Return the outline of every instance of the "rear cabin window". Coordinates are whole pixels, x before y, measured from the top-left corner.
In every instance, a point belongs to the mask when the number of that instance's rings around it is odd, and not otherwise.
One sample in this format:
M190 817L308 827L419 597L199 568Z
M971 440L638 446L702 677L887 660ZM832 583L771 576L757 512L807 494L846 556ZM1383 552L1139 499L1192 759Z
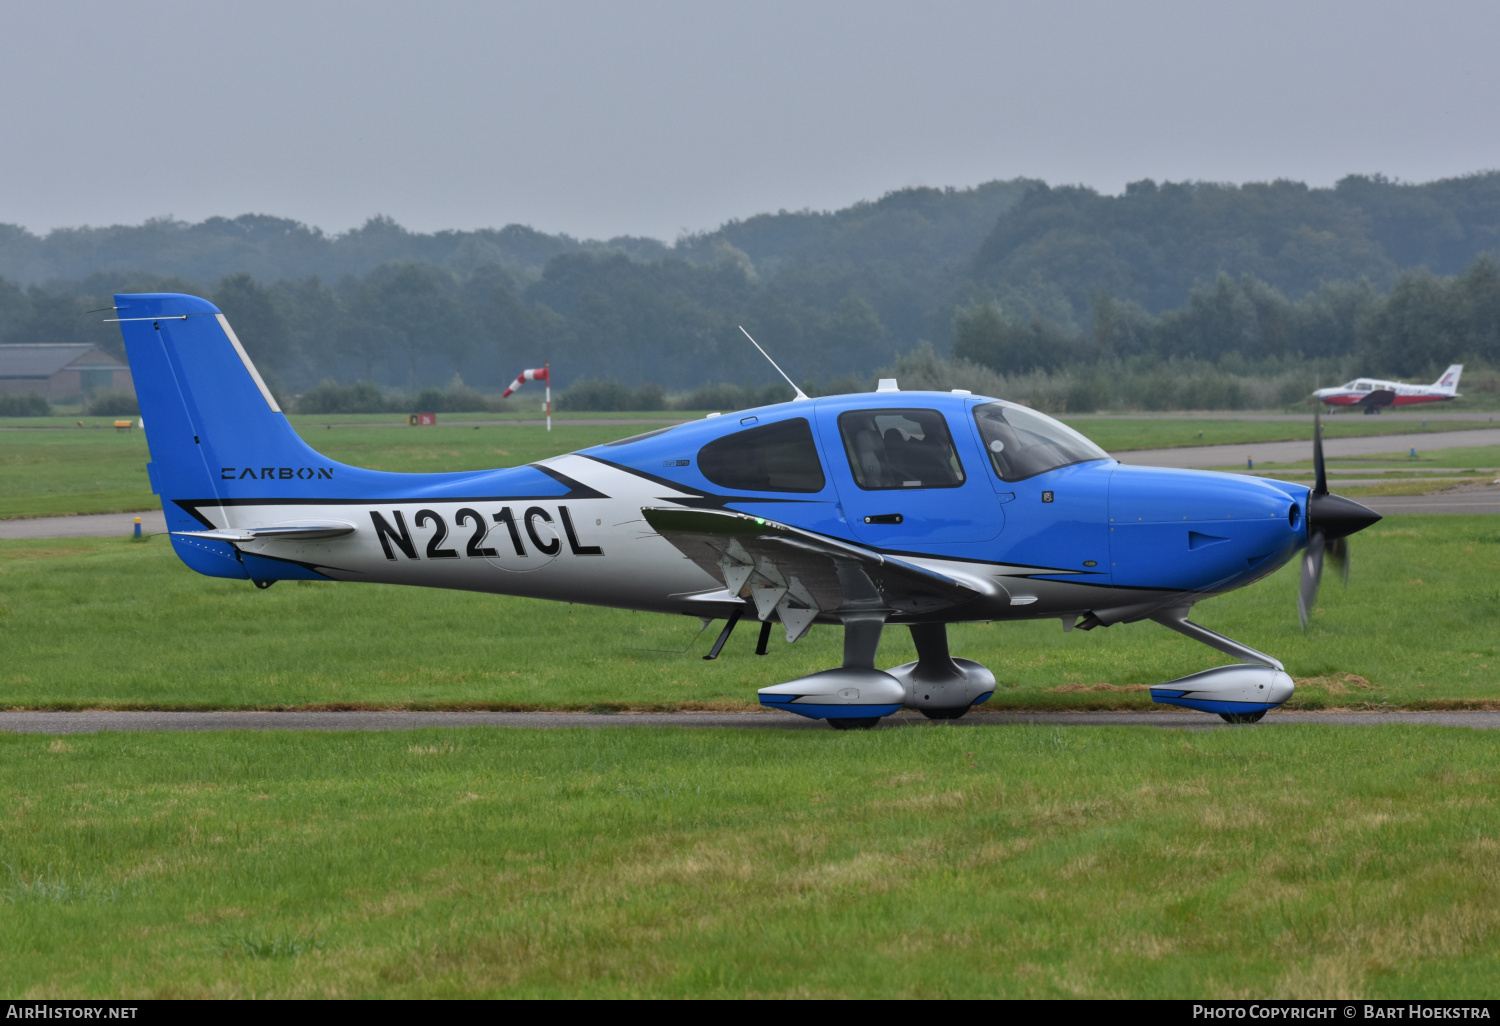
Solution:
M699 471L711 482L724 488L743 491L816 492L823 490L826 482L809 422L804 418L794 418L734 433L706 444L697 454Z
M842 440L856 481L860 487L868 490L959 487L964 483L965 477L944 418L938 411L919 409L849 411L841 414L838 420Z

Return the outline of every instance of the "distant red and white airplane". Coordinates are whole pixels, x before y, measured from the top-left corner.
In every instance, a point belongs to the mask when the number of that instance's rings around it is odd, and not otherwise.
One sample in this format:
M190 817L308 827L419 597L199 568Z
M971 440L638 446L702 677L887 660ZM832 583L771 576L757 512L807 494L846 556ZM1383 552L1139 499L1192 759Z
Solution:
M1430 385L1406 384L1400 382L1366 378L1355 379L1340 386L1315 390L1314 397L1331 407L1342 406L1363 406L1365 414L1378 414L1383 407L1449 401L1460 397L1456 390L1463 365L1450 365L1436 382Z

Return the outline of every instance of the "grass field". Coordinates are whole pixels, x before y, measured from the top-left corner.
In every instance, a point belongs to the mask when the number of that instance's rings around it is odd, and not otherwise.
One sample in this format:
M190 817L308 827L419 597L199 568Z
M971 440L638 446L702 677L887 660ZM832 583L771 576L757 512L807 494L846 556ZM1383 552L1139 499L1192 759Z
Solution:
M0 542L0 705L11 707L270 708L316 706L543 708L741 708L755 703L755 689L840 663L841 630L819 625L793 647L774 634L770 656L754 657L755 624L743 625L716 663L701 660L718 627L702 632L696 619L438 590L316 582L281 582L269 590L197 575L179 563L164 538L142 543L105 539ZM1296 625L1296 564L1255 585L1199 604L1194 619L1281 658L1300 683L1293 707L1500 707L1500 524L1487 516L1391 517L1352 539L1353 575L1347 591L1331 574L1307 634ZM1148 708L1147 686L1228 661L1220 655L1149 622L1064 634L1057 620L951 627L954 652L990 665L1001 682L991 708ZM881 643L881 666L915 658L907 631L892 628Z
M160 507L151 493L145 467L150 458L143 432L106 430L0 432L0 518L138 511ZM414 472L473 470L518 465L650 429L650 422L627 422L625 427L558 424L551 433L534 426L409 428L403 425L328 429L303 426L302 433L315 448L339 461L380 470Z
M1268 725L1212 731L917 725L860 734L732 730L438 730L386 733L0 735L0 997L566 996L1495 997L1500 977L1500 736L1463 729ZM438 707L620 709L749 708L756 688L838 664L842 632L828 626L754 657L754 624L743 626L716 663L700 659L714 637L695 620L493 596L385 586L284 581L267 591L191 573L162 538L0 542L0 706L13 708ZM1308 633L1297 630L1294 565L1250 588L1200 604L1194 619L1283 658L1300 683L1293 708L1500 708L1500 527L1492 516L1392 517L1355 537L1349 589L1330 576ZM991 708L1148 708L1146 686L1228 660L1152 623L1068 633L1046 622L953 627L953 651L989 664L1001 682ZM36 431L0 434L0 517L149 507L140 433ZM300 427L333 458L389 470L449 470L521 463L639 431L641 426L335 428ZM1084 429L1116 449L1190 443L1223 421L1132 428L1095 419ZM1340 468L1500 466L1500 450L1464 449L1409 459L1329 461ZM879 664L913 658L908 634L888 631Z
M412 429L384 414L291 418L312 447L339 461L380 470L415 472L485 469L522 464L636 433L682 415L657 413L653 421L648 414L599 415L600 419L618 418L618 425L579 425L560 419L552 433L537 425L440 426ZM149 457L143 432L106 429L0 431L0 519L134 511L156 508L144 470ZM1099 444L1110 451L1294 439L1310 436L1310 427L1294 423L1173 418L1090 418L1077 424ZM1326 437L1395 433L1422 429L1399 419L1360 418L1328 423ZM1491 425L1483 422L1431 422L1432 433Z
M0 989L6 997L596 996L1494 998L1500 990L1500 776L1491 733L1443 728L1278 726L1191 733L1145 729L916 726L870 733L657 730L445 730L414 733L0 736L0 917Z
M368 425L407 426L408 413L374 413L370 414L288 414L288 420L300 430L321 428L330 423L337 425ZM110 428L116 418L111 416L63 415L43 417L0 417L0 428L38 429L43 428L76 428L80 422L89 430L97 425L101 428ZM647 411L565 412L553 413L555 423L583 420L654 420L691 418L708 412ZM503 412L445 413L439 415L439 421L511 422L542 419L543 413L539 399L534 405L519 406Z

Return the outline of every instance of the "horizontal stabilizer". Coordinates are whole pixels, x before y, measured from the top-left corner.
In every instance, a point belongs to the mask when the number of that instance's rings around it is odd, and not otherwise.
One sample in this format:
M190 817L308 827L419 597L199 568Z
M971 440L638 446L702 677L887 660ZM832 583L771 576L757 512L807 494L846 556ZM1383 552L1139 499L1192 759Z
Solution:
M203 531L171 532L182 536L230 542L246 542L259 539L315 540L346 536L357 531L355 526L341 521L323 520L303 520L286 522L270 526L237 528L231 527Z

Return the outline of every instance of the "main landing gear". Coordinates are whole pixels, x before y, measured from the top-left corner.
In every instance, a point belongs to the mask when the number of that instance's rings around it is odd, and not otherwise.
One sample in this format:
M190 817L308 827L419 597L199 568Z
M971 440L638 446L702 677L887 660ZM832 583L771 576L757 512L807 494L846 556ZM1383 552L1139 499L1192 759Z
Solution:
M917 649L918 660L890 669L890 674L902 682L908 693L908 707L914 707L930 720L955 720L961 718L975 705L987 700L994 692L995 677L986 667L972 660L954 658L950 655L945 623L912 624L909 629Z
M910 628L919 659L885 671L873 667L885 616L878 613L858 613L846 616L843 666L759 690L761 705L827 721L836 730L872 729L882 718L904 708L916 709L932 720L958 719L994 694L994 675L979 663L950 656L944 624L914 624Z

